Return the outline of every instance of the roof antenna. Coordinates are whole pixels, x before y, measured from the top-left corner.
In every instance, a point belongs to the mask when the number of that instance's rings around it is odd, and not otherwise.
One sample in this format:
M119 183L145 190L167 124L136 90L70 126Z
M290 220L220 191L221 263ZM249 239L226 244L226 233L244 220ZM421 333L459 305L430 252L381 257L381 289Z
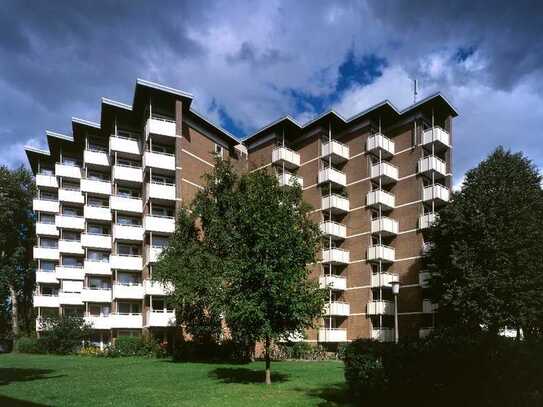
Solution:
M413 82L413 93L414 105L417 101L418 89L418 83L417 79L414 79Z

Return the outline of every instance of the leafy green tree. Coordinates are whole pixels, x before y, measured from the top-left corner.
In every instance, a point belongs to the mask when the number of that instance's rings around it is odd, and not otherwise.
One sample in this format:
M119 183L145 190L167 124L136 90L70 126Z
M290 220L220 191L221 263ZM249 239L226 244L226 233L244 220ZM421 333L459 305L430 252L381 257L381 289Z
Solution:
M6 293L0 299L10 315L11 335L14 340L19 336L21 330L28 332L33 330L33 323L32 298L34 283L32 252L35 239L34 226L34 216L32 210L32 200L35 189L32 174L22 167L15 170L11 170L4 166L0 166L0 293Z
M477 167L467 172L461 191L453 195L452 202L440 211L438 220L430 232L431 247L425 260L426 267L430 273L430 291L435 301L439 303L440 317L445 324L457 324L471 330L484 327L494 334L505 327L524 330L525 335L541 334L543 315L543 194L541 188L542 179L534 165L520 153L512 153L499 147Z
M321 235L317 225L310 220L308 214L310 208L302 199L302 192L300 187L280 187L275 177L262 171L238 176L230 163L217 159L214 171L206 177L206 185L193 202L190 215L182 212L179 217L175 236L159 262L155 276L163 281L173 283L175 287L174 299L178 308L203 301L203 310L214 315L222 314L234 338L243 338L248 342L263 341L266 364L266 383L271 383L271 346L273 341L312 326L324 308L325 292L309 277L308 263L313 263Z
M72 315L64 315L62 316L46 317L41 319L41 328L43 329L38 341L39 348L45 353L66 354L73 353L80 349L84 342L90 338L92 325L86 323L83 317Z

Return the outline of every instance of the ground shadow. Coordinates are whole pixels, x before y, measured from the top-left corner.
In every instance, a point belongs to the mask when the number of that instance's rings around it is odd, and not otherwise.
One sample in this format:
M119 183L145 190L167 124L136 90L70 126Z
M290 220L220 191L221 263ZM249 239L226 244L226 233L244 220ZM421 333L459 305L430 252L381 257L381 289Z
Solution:
M323 399L317 406L321 407L336 406L360 406L360 403L354 403L353 399L351 398L345 383L337 383L337 384L310 390L300 388L295 390L306 393L309 396Z
M0 395L0 404L1 406L18 407L48 407L48 405L44 404L36 403L29 401L20 400Z
M54 371L47 369L34 369L12 368L0 368L0 385L7 385L14 382L20 382L37 380L54 378L63 376L62 375L52 376L48 376Z
M264 383L265 378L265 374L264 370L254 370L247 368L217 368L209 373L209 377L222 381L224 383L240 383L245 384L260 383ZM272 372L271 379L275 383L287 381L289 375L277 372Z

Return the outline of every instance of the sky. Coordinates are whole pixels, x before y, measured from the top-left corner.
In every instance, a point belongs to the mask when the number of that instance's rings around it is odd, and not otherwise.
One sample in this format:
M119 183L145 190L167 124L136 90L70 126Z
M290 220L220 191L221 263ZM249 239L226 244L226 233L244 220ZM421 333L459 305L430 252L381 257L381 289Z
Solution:
M459 186L466 170L473 167L498 145L525 153L540 169L543 163L543 1L384 1L301 1L241 1L231 0L205 1L46 1L3 0L0 4L0 141L0 163L13 167L27 162L22 146L46 147L45 129L70 134L72 116L99 122L101 96L131 104L136 78L143 78L193 93L195 108L240 138L288 113L303 123L331 108L347 118L387 98L400 109L413 103L413 78L420 82L419 98L440 91L461 114L453 124L455 185Z

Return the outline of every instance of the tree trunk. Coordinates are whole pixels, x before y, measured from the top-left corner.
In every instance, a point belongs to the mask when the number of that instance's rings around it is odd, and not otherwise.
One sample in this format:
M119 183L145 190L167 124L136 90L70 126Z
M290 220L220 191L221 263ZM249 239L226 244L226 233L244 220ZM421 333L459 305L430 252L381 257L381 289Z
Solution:
M265 371L265 382L267 385L271 385L271 371L270 364L271 366L270 353L270 341L271 343L269 336L267 336L265 340L265 365L266 363Z
M15 343L19 335L18 312L18 308L17 297L16 292L13 285L9 285L9 289L11 305L12 330L13 338L13 349L16 350Z

